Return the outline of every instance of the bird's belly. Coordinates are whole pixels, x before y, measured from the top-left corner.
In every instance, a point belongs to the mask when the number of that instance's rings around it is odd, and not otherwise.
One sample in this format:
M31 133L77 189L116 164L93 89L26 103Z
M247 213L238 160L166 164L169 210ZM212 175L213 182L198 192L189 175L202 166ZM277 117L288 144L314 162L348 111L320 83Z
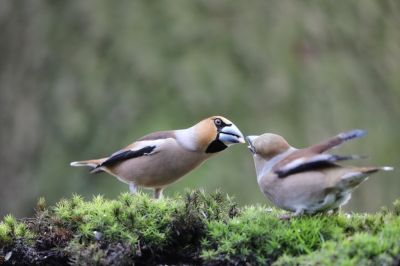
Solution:
M323 212L332 210L344 205L350 200L351 196L351 190L344 190L346 191L341 191L337 193L331 193L326 196L324 200L316 203L311 203L304 209L305 213L309 213L312 214L318 212Z
M203 163L208 158L199 158L194 156L186 155L185 158L176 158L178 155L173 154L170 156L165 156L159 157L150 155L132 159L121 163L114 168L112 174L118 178L121 181L129 184L133 182L137 187L152 188L161 188L171 184L177 181ZM152 160L150 165L149 160Z

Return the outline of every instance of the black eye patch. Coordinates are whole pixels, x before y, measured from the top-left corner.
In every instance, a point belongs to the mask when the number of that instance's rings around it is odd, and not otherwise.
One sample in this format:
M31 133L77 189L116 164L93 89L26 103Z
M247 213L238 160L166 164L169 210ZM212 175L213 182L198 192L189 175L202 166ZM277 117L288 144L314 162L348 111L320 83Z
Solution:
M233 124L227 124L223 122L220 118L216 118L215 120L214 118L214 123L217 128L217 131L220 132L221 132L221 129L227 126L231 126Z

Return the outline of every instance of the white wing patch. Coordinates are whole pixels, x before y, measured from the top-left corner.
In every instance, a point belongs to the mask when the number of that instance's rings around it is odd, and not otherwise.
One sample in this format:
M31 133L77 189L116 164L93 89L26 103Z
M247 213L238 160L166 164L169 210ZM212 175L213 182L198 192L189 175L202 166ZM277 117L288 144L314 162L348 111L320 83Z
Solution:
M134 148L130 149L132 151L137 151L146 147L150 147L154 146L155 148L149 153L145 153L142 155L150 155L155 153L160 150L160 147L165 143L167 139L160 139L158 140L154 140L142 141L138 142L138 145L135 145Z

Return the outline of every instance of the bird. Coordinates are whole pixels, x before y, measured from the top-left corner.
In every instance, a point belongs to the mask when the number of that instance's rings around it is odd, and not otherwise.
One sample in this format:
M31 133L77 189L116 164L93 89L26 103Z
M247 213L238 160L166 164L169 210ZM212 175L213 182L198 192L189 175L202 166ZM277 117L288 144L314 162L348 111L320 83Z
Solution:
M366 158L367 156L352 155L348 156L336 155L324 153L330 149L338 146L348 140L363 137L368 131L355 129L335 136L327 140L303 149L292 148L282 136L270 133L266 133L260 136L254 135L246 137L250 145L248 147L252 154L255 166L259 188L268 199L278 207L291 212L280 217L280 219L289 219L295 216L305 214L313 214L323 212L328 212L332 215L338 212L341 206L345 205L351 198L351 194L356 187L370 175L380 170L389 171L394 169L390 167L368 167L342 166L336 163L345 160Z
M233 144L241 143L245 143L243 135L237 127L229 120L221 116L212 116L201 121L192 127L185 129L155 132L144 136L122 149L105 158L72 162L70 166L88 166L93 168L88 173L107 172L123 182L129 184L131 194L136 194L138 187L150 189L154 190L153 197L157 199L161 198L163 189L175 182L199 166L209 158L221 152Z

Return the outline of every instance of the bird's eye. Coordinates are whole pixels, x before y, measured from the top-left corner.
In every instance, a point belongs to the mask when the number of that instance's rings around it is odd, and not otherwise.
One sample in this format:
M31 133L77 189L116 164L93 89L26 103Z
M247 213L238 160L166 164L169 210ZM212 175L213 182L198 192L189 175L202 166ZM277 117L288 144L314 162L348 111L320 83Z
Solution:
M218 118L214 120L215 125L220 126L222 123L221 119Z

